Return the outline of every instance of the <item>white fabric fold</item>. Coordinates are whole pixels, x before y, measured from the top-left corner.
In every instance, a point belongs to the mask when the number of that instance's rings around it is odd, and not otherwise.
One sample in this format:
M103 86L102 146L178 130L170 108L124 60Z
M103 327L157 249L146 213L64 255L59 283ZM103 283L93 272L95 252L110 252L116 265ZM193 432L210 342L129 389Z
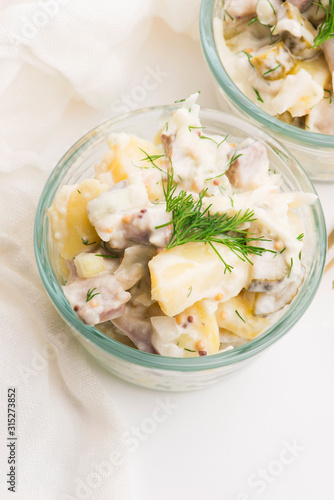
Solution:
M101 500L126 500L130 498L125 449L122 439L124 425L111 394L106 393L86 355L56 311L47 296L38 273L33 250L33 222L39 196L52 167L40 161L39 154L50 141L64 112L68 112L70 100L79 99L96 108L110 110L132 73L134 61L140 56L140 49L150 33L150 27L158 15L177 31L193 34L197 31L200 0L102 0L95 2L87 0L46 0L37 3L27 0L6 2L0 6L0 305L2 399L0 407L1 443L6 443L7 387L17 387L17 498L28 500L71 500L83 498ZM7 453L0 455L0 499L13 498L3 478L8 471Z

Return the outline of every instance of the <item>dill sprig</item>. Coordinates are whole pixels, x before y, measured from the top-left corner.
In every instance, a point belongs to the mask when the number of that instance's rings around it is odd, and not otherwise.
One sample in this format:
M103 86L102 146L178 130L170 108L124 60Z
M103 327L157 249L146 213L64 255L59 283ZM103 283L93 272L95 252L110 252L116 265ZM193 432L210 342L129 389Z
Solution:
M239 310L235 310L235 312L240 319L245 323L246 323L245 319L242 317L238 311Z
M236 152L234 152L227 165L224 172L220 174L213 177L211 177L204 180L209 181L213 179L216 179L225 175L226 172L230 166L235 161L241 156L242 156L242 153L236 154Z
M334 0L329 0L329 10L320 3L321 8L325 11L325 19L319 27L318 34L314 40L313 49L319 46L327 40L334 37Z
M280 63L275 67L274 68L267 70L269 71L264 72L263 75L264 76L276 70L281 67L281 63Z
M263 103L264 102L262 98L259 93L259 91L255 88L253 86L253 89L257 97L257 101L258 100Z
M82 244L85 244L83 245L88 246L96 244L95 240L94 242L88 242L90 241L86 238L81 238Z
M109 258L119 258L119 256L115 255L110 255L100 254L96 254L94 255L98 257Z
M87 291L86 302L89 302L94 296L95 298L95 296L100 294L100 292L98 292L94 293L94 291L98 288L94 287L96 288L90 289Z
M199 136L201 140L202 139L209 140L216 144L217 148L226 141L226 140L228 136L228 133L219 143L216 141L211 137L209 137L202 135Z
M166 211L172 213L172 219L170 222L157 226L156 230L172 224L172 234L166 248L167 250L190 242L197 242L208 243L218 256L225 266L225 271L231 272L233 267L226 263L214 245L214 243L225 245L236 255L243 261L251 262L248 256L250 254L260 255L264 252L270 250L249 244L255 241L268 241L263 238L255 238L247 236L247 231L239 228L244 224L255 221L254 212L247 209L243 214L241 210L232 216L226 214L210 213L211 204L204 209L203 202L207 192L207 188L199 194L198 200L194 199L192 194L182 190L176 193L178 186L174 179L174 172L172 163L171 161L170 171L167 171L167 175L166 186L163 182L163 187L166 205Z
M210 212L211 204L204 208L203 201L207 193L207 189L201 192L196 201L191 193L181 190L177 194L178 185L174 178L174 170L171 158L169 158L170 167L165 173L155 162L160 155L151 156L142 150L146 156L145 160L162 173L162 184L166 206L166 211L172 213L172 221L155 227L157 229L172 225L172 234L166 248L167 250L190 242L208 243L226 267L224 272L232 272L233 266L226 263L214 245L214 243L225 245L238 257L243 261L247 261L252 264L248 254L261 255L267 251L275 253L271 250L250 244L256 241L269 241L262 237L249 237L246 230L240 229L243 224L255 221L254 211L247 209L243 214L241 210L232 216ZM239 157L235 155L234 160Z

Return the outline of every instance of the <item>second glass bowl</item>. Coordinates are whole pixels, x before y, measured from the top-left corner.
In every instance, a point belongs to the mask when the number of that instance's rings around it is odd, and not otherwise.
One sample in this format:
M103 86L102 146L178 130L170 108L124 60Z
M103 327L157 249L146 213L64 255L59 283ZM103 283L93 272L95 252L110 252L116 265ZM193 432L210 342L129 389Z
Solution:
M223 19L223 0L202 0L200 15L200 32L203 52L216 86L217 95L221 108L225 111L229 111L238 116L246 118L252 123L271 134L285 145L288 150L294 155L313 180L327 180L334 181L334 136L310 132L285 123L263 111L243 94L229 76L221 60L216 46L213 25L213 18Z

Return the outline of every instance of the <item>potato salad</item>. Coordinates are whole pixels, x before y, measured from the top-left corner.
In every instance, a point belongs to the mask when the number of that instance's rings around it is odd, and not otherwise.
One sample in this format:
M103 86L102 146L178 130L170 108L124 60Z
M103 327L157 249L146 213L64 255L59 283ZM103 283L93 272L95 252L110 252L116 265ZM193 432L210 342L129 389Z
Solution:
M222 18L214 18L214 31L217 48L222 62L232 80L244 94L264 111L284 122L309 131L330 135L334 135L334 104L332 97L333 90L334 54L334 19L334 0L313 1L309 0L293 0L289 1L275 0L225 0L222 5Z
M251 138L237 144L230 139L227 130L220 135L210 134L200 122L197 92L181 102L163 121L154 142L123 133L112 133L107 139L109 150L95 167L95 176L61 188L49 210L52 237L58 250L67 280L62 289L75 314L88 325L95 325L107 335L147 353L176 357L200 357L236 348L265 332L292 303L304 279L303 249L305 228L299 213L301 207L314 203L316 195L287 190L279 173L271 170L265 144Z

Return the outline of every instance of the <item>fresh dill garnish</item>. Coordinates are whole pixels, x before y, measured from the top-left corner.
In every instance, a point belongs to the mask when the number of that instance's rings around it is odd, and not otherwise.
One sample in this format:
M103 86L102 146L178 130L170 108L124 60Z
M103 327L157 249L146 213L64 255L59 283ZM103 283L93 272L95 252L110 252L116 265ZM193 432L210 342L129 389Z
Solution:
M254 66L252 62L251 61L251 60L253 56L244 50L240 51L245 54L247 56L248 60L248 61L253 68L254 68Z
M154 167L159 169L159 168L154 162L159 159L165 156L165 154L157 155L148 155L143 149L139 148L146 156L146 157L141 159L140 161L147 161L151 163ZM144 166L143 168L145 168Z
M167 120L165 127L166 131L168 131L168 122Z
M329 104L333 103L332 102L332 91L330 90L324 89L324 93L325 92L329 93L329 96L327 97L324 96L324 99L329 99Z
M229 196L229 198L231 202L231 206L234 207L234 201L232 197L233 196Z
M299 234L299 237L298 235L296 239L300 241L302 241L302 240L304 237L304 233L300 233L302 234Z
M110 249L106 247L106 243L107 242L103 241L102 246L104 249L105 250L113 257L111 258L120 258L118 257L120 256L115 253ZM104 257L108 257L105 255L104 255L100 254Z
M251 25L258 20L257 16L256 18L255 16L248 24L249 27Z
M77 189L77 191L80 195L81 193L81 191Z
M184 348L185 351L192 352L196 352L196 351L188 349L189 348Z
M96 254L94 255L98 257L109 258L119 258L119 256L115 255L110 255L100 254Z
M96 244L95 240L94 242L88 242L90 241L86 238L81 238L82 243L87 246L91 245Z
M286 249L286 247L285 247L280 251L281 255Z
M270 32L270 36L272 43L276 43L276 41L273 41L273 37L277 35L274 35L274 32L277 26L277 24L275 24L272 28L271 26Z
M300 251L299 254L299 260L301 260L302 251Z
M287 278L290 278L291 273L293 266L293 258L291 258L289 271L287 275Z
M155 164L155 160L159 155L150 156L144 151L147 160L162 173L162 184L166 206L166 212L172 213L172 220L164 224L154 227L158 229L172 225L172 234L166 248L168 250L174 247L190 242L200 242L209 244L225 265L225 271L231 272L233 267L227 264L215 247L213 243L223 244L242 260L251 263L248 254L262 255L263 252L273 252L270 250L249 244L255 241L269 241L262 237L258 238L247 236L247 230L239 229L243 224L255 221L254 212L248 209L243 214L241 210L231 217L225 213L210 213L211 204L203 209L203 201L207 193L207 188L199 194L196 201L192 194L182 190L177 193L178 185L174 178L174 168L170 157L170 168L165 172ZM240 155L231 157L230 164ZM163 175L167 175L166 182Z
M235 312L240 319L245 323L246 323L245 319L242 317L238 311L239 310L235 310Z
M253 87L253 89L257 97L257 101L258 100L263 103L264 102L260 95L258 90L257 89Z
M188 289L189 291L187 297L188 298L192 292L192 287L191 285Z
M170 171L167 171L167 177L166 186L163 182L163 187L166 205L166 211L172 213L172 219L170 222L157 226L156 229L172 225L172 234L166 248L167 250L184 244L190 242L196 242L209 243L210 245L225 265L225 271L231 272L232 268L223 259L213 244L216 243L225 245L242 260L251 262L247 254L262 255L263 252L270 250L249 244L254 241L266 241L263 237L255 238L247 236L247 230L239 229L243 224L255 221L254 212L248 209L243 214L241 210L232 216L226 214L210 213L211 204L203 209L203 201L207 193L207 189L201 192L197 200L194 199L192 194L182 190L175 194L178 186L174 179L174 172L172 163L171 161Z
M267 0L267 1L269 4L274 14L276 15L276 12L271 2L269 1L271 0Z
M329 0L329 10L320 2L320 7L324 10L325 14L325 19L321 25L319 26L318 33L314 40L313 47L314 49L326 41L334 37L334 0Z
M95 296L100 294L100 292L98 292L94 293L94 291L98 288L94 287L96 288L90 289L88 290L86 298L86 302L89 302L94 296L95 298Z
M182 99L174 101L174 103L178 103L185 102L185 99Z
M224 13L227 14L227 15L233 22L235 20L233 16L225 9L224 8Z
M281 63L279 63L276 67L269 70L264 73L263 72L263 76L264 76L276 70L281 67Z
M191 132L192 129L204 129L207 127L203 126L188 126L189 131Z
M226 172L232 163L237 160L241 155L242 157L242 153L240 153L237 155L236 156L236 152L234 152L226 167L224 172L223 173L216 176L205 179L205 181L207 181L211 180L216 179L223 176Z
M200 139L204 139L209 140L215 143L217 147L218 148L221 144L225 142L228 136L228 133L223 139L223 140L218 143L218 142L213 139L213 138L201 135L200 138Z

